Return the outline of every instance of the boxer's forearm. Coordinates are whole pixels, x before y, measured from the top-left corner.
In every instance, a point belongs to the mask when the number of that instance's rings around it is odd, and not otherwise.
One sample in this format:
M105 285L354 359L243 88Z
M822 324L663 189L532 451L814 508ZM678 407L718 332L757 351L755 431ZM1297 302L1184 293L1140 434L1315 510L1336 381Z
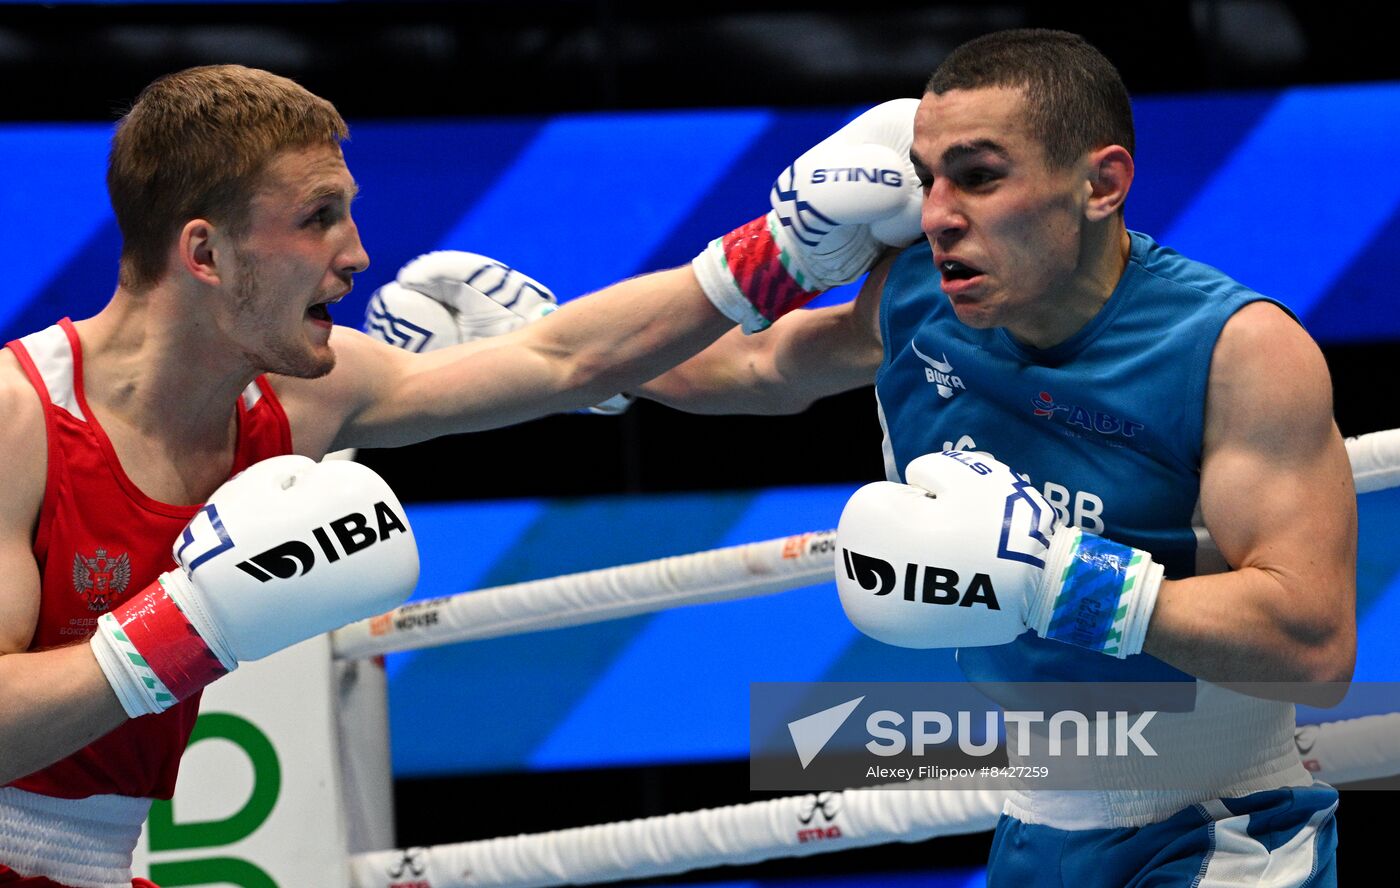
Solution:
M831 359L830 326L822 323L822 312L802 311L791 313L765 332L747 337L736 329L693 358L641 387L636 394L687 412L702 414L745 413L777 415L800 412L819 398L868 384L873 377L874 367L845 368Z
M337 369L318 387L296 380L279 381L292 424L338 426L330 447L400 446L446 434L490 429L592 405L637 386L689 358L734 326L706 299L688 266L630 279L570 303L537 322L507 334L419 354L389 347L351 331L337 337Z
M433 434L495 427L596 403L620 391L627 391L689 359L733 327L733 322L722 316L702 293L689 267L680 267L624 281L567 304L543 320L497 340L497 346L457 355L457 348L422 356L426 371L417 373L397 400L399 404L432 403L436 419L445 425Z
M1249 567L1229 572L1163 583L1143 650L1199 678L1215 682L1264 682L1297 685L1299 702L1317 702L1307 686L1349 682L1356 653L1356 622L1348 615L1337 619L1315 613L1313 603L1320 597L1311 584L1298 584L1270 571ZM1333 585L1348 586L1344 579Z
M557 362L566 378L559 389L576 401L578 391L596 395L634 388L694 356L733 328L733 323L719 313L704 295L689 266L649 274L615 284L584 299L570 302L537 326L540 336L531 346Z
M34 772L78 750L120 725L127 717L87 644L76 645L39 652L0 655L0 736L0 786Z
M793 311L764 332L747 337L735 329L683 364L642 386L636 394L691 413L738 413L783 414L800 412L818 399L871 384L884 354L875 319L887 267L886 263L874 268L856 301L814 310Z

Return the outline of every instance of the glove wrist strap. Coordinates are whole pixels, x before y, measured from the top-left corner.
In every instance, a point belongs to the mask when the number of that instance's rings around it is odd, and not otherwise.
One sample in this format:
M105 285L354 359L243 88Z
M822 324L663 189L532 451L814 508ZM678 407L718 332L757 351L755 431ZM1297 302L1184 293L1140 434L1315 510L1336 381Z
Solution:
M804 271L794 255L780 246L773 229L778 223L770 212L711 242L692 264L703 291L720 312L740 325L746 334L761 331L782 315L806 304L827 288L822 282L813 280Z
M237 664L230 657L218 655L177 602L194 600L188 581L179 570L162 574L158 580L123 605L99 618L91 645L100 666L129 717L164 711L233 669Z
M1040 636L1098 651L1121 659L1141 652L1163 575L1163 568L1148 553L1075 528L1061 528L1053 536L1040 586L1026 620Z
M98 664L128 717L133 718L162 711L177 702L174 697L149 667L144 658L131 643L112 614L108 613L99 618L89 644Z

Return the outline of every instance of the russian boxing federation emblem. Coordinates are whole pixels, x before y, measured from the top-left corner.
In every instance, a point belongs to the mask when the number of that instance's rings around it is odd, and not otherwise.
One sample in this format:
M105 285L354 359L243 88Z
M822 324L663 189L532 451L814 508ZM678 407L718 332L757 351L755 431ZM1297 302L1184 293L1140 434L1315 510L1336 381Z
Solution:
M939 395L945 399L950 399L955 395L955 390L966 390L964 383L959 376L953 374L953 364L947 360L946 353L941 356L943 360L936 360L920 352L916 345L911 341L910 345L915 355L929 366L925 368L925 376L928 382L934 384Z
M92 612L105 613L115 604L115 598L125 592L130 583L131 569L129 554L124 553L117 557L110 557L105 547L99 547L91 558L75 551L73 566L73 580L75 590Z

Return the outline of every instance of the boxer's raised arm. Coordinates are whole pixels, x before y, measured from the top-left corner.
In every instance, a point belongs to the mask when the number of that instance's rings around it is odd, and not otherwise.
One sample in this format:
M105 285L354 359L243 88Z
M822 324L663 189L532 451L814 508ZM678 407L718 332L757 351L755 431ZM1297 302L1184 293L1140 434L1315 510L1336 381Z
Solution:
M42 410L27 383L7 385L14 358L4 354L0 370L0 444L10 456L7 481L0 490L0 705L0 786L30 774L78 750L132 718L164 711L247 660L256 659L303 639L396 606L410 593L418 575L416 546L401 507L385 483L368 468L349 462L318 463L292 455L262 461L221 486L173 543L176 567L99 619L90 642L28 652L39 623L42 578L31 547L45 487L46 438ZM313 544L336 555L312 574ZM333 525L340 549L323 528Z
M500 427L556 412L590 406L682 362L734 326L705 297L689 265L631 279L567 304L541 320L504 335L420 354L395 349L355 331L339 328L333 334L338 366L326 380L278 380L293 428L294 444L300 452L310 452L299 440L329 441L330 446L398 446L445 434Z
M279 381L298 452L315 455L329 448L401 445L448 433L487 429L593 404L634 388L687 360L737 324L746 332L759 332L829 288L855 280L871 268L887 247L911 243L918 235L920 191L908 157L916 99L905 99L878 105L803 154L781 172L770 193L771 211L711 242L688 266L623 281L506 334L424 354L398 354L348 330L336 333L337 368L326 381ZM817 376L819 364L810 364L810 397L857 386L878 363L870 337L860 330L845 344L816 326L799 322L789 328L799 342L832 340L839 351L857 353L839 357L830 381ZM436 317L440 323L414 323L425 333L437 325L462 341L462 321L486 308L488 325L497 308L474 298L471 306L460 301L462 280L445 287L427 285L412 262L397 280L443 307L423 306L423 318ZM424 340L402 323L377 329L372 307L371 328L378 338L407 349ZM767 376L790 372L775 361ZM785 382L800 383L805 374L792 371ZM818 317L818 322L840 316L833 312Z
M705 414L738 413L783 414L800 412L820 398L872 384L883 355L878 319L880 296L893 254L872 269L855 301L839 305L792 312L758 335L746 336L734 330L688 361L635 390L638 395L687 412Z

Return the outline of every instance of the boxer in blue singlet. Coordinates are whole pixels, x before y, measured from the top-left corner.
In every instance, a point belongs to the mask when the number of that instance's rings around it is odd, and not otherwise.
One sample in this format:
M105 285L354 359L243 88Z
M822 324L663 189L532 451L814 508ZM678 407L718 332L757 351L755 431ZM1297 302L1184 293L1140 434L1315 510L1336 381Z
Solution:
M647 397L694 411L790 412L822 396L875 382L889 480L901 482L912 459L946 450L986 451L1030 481L1066 525L1145 552L1165 569L1136 651L1122 658L1016 627L1010 643L959 649L959 663L976 680L1197 681L1193 711L1173 716L1176 747L1142 788L1015 792L998 827L989 874L992 886L1335 885L1335 789L1312 781L1292 747L1293 705L1221 691L1219 681L1346 682L1355 659L1355 498L1343 444L1332 418L1330 378L1321 353L1286 307L1127 228L1123 212L1134 174L1134 134L1128 94L1112 64L1080 38L1057 31L1013 31L988 35L956 49L933 75L914 116L910 158L922 189L922 241L877 264L854 303L791 314L758 337L732 335L644 388ZM1197 576L1198 541L1191 527L1203 521L1231 570ZM961 644L947 633L895 641L925 647Z

